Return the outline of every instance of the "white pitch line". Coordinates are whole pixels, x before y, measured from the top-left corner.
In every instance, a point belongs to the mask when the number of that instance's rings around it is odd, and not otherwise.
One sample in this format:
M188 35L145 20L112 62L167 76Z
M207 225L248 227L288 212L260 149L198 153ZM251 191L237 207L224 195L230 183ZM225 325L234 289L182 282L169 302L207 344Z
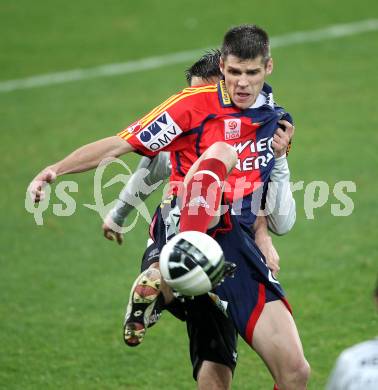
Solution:
M99 66L91 68L87 68L28 77L26 78L9 80L0 82L0 92L8 92L21 89L26 89L88 79L98 78L138 72L191 61L199 57L206 49L197 49L195 50L178 52L170 54L121 63L116 63ZM271 48L280 47L309 42L313 42L344 37L361 33L378 30L378 18L346 24L339 24L320 29L308 31L301 31L290 33L271 38Z

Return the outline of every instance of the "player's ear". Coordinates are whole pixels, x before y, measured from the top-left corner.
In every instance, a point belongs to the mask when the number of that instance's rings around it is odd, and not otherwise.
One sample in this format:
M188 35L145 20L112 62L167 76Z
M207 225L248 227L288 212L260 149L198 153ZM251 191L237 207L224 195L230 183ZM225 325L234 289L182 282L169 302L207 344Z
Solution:
M273 69L273 62L272 58L269 58L269 59L266 64L265 69L266 67L266 74L269 75L272 73Z
M224 75L224 68L225 66L224 61L222 57L220 57L220 60L219 65L221 73Z

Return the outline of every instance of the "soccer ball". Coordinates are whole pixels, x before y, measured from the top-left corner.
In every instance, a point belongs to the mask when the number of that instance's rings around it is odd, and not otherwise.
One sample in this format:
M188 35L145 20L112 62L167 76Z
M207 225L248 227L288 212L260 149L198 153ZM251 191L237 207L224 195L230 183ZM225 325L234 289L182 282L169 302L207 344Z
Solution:
M160 255L160 269L162 276L167 284L172 288L181 294L187 296L195 296L207 293L217 285L221 281L224 276L225 264L223 252L219 244L207 234L195 231L187 231L178 234L171 239L163 248Z

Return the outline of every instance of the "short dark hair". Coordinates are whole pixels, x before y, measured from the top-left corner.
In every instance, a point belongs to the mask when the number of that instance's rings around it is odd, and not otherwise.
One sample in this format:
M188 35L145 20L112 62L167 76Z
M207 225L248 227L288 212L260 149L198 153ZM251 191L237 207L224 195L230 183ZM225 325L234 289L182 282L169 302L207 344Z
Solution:
M263 29L255 25L241 25L232 28L225 34L221 51L222 60L225 60L228 55L233 55L243 60L256 58L261 55L265 65L270 58L269 36Z
M221 54L219 49L212 50L206 51L204 55L197 61L185 71L186 80L190 86L193 77L200 77L204 79L209 81L213 77L221 77L222 75L219 65L220 61L220 56Z

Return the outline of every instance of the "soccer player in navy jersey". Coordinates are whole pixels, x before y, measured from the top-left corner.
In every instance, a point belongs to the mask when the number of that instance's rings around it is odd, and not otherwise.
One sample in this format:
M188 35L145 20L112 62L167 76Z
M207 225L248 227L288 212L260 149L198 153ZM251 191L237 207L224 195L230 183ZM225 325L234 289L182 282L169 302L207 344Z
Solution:
M262 29L251 25L242 25L226 32L222 48L221 69L225 79L217 85L186 89L168 100L120 133L118 137L110 137L81 147L62 160L46 168L38 174L29 186L29 191L35 201L39 201L44 194L43 186L62 174L85 171L95 167L105 158L116 157L135 150L148 156L154 156L162 150L170 150L172 165L171 186L172 200L182 203L179 231L193 230L211 233L221 246L226 257L236 262L238 267L234 279L228 279L214 290L221 301L227 303L226 310L238 332L265 362L280 389L306 389L309 373L309 366L305 358L299 336L281 285L272 275L256 245L246 231L252 224L254 219L250 212L252 197L256 190L264 186L274 165L273 136L279 126L291 128L291 117L283 108L274 104L272 90L264 81L273 69L268 36ZM153 239L160 249L175 231L173 225L167 225L164 213L159 209L151 230ZM223 216L219 215L223 187L223 197L232 207L233 212L227 211Z

